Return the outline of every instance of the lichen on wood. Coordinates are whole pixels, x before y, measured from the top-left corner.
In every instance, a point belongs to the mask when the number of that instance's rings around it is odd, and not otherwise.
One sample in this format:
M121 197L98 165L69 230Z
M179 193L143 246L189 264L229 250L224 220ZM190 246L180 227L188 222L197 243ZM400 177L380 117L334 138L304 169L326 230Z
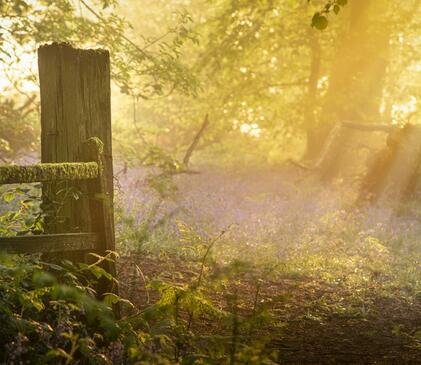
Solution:
M62 180L79 180L94 179L98 177L100 173L100 169L97 162L77 162L75 163L45 163L26 166L10 165L0 166L0 184L25 183L44 182Z

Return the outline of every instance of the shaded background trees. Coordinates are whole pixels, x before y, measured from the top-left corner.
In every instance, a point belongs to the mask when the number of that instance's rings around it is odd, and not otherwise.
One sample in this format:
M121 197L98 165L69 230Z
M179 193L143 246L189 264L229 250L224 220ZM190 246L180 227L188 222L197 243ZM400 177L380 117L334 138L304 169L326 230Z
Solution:
M238 157L247 162L277 164L290 157L315 159L329 131L336 122L346 120L368 123L402 123L410 119L415 122L419 95L419 37L420 1L413 0L400 4L383 1L302 1L270 0L262 2L225 0L150 1L72 1L68 0L27 2L16 0L2 1L1 67L12 80L3 82L3 110L2 117L20 121L13 132L21 130L25 138L35 142L37 115L36 81L32 54L37 44L49 41L68 41L80 46L96 46L110 49L113 60L114 97L113 114L117 152L121 159L144 162L153 145L159 156L168 155L181 160L208 112L209 126L196 147L192 162L209 164L217 158L219 164L237 162ZM3 158L11 157L17 147L4 121L0 133ZM16 119L16 112L21 112L22 116Z

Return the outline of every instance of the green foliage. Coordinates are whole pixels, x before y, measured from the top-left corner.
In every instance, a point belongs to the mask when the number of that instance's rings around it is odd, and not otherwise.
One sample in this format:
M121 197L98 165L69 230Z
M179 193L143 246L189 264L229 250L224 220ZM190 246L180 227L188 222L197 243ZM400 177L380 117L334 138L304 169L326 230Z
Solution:
M191 30L192 19L186 11L177 11L172 21L155 36L151 37L135 34L132 26L121 16L118 1L112 0L77 1L65 0L54 1L46 0L29 1L15 0L8 0L0 2L0 14L2 19L0 41L0 64L2 71L6 71L9 81L8 98L0 102L0 158L6 161L24 149L27 153L29 148L36 149L38 140L37 113L39 109L38 100L32 90L37 83L35 70L27 69L28 58L32 58L40 44L52 42L65 42L77 47L103 48L110 51L112 66L111 71L113 80L121 92L144 100L153 97L164 97L176 91L188 95L195 95L198 89L198 83L189 65L181 59L181 49L188 43L197 43L197 36ZM22 100L22 106L15 106ZM28 91L28 80L31 87Z
M382 121L386 123L396 119L398 101L403 94L408 101L409 95L418 96L419 78L410 63L419 58L416 30L419 26L416 14L417 0L400 4L384 1L358 3L342 1L240 1L214 0L210 2L198 0L187 6L196 22L194 28L202 40L198 46L187 45L183 49L184 58L193 65L202 85L197 98L188 98L175 92L169 98L153 100L147 103L137 100L125 100L125 106L133 112L133 123L138 123L136 128L130 124L132 118L126 114L126 126L135 138L140 138L134 132L140 129L146 139L157 144L168 153L180 160L199 128L205 114L209 113L210 124L198 145L192 162L205 165L217 160L219 165L279 163L293 156L301 156L304 149L309 148L307 157L313 157L318 151L310 150L311 145L324 140L324 133L335 120ZM146 14L154 14L163 9L162 21L166 21L165 12L179 8L173 3L162 2L147 2ZM363 58L371 60L372 66L364 68ZM139 32L154 25L137 25ZM143 12L139 7L132 5L131 11ZM361 30L357 18L362 20ZM402 82L393 82L402 77ZM376 95L369 91L376 89Z
M327 3L321 11L315 13L312 19L312 26L318 29L319 30L323 30L327 28L328 24L328 19L327 17L331 11L337 15L340 12L341 8L345 6L348 2L348 0L332 0ZM308 0L309 2L312 0Z
M187 93L194 92L195 88L195 83L186 66L181 63L179 58L181 46L187 41L196 39L188 27L191 19L187 13L180 13L175 25L168 29L166 34L171 41L165 42L158 39L142 39L143 44L132 41L125 33L131 26L115 13L117 6L117 1L96 0L91 4L85 1L80 1L78 9L73 2L68 0L27 2L19 0L8 0L1 3L0 10L3 20L8 26L0 39L0 50L6 58L14 58L7 49L30 45L34 46L46 42L68 42L78 46L83 46L89 43L110 50L113 65L112 74L114 80L123 92L142 97L147 98L153 95L164 95L166 89L171 90L177 89ZM103 8L97 11L96 7Z
M30 233L35 234L40 234L43 230L43 219L40 209L41 200L40 193L39 184L35 185L22 185L19 187L10 187L0 189L0 236L17 235L22 235Z
M317 12L313 17L312 20L312 25L317 28L317 29L322 30L326 29L328 25L328 21L326 17L327 16L321 15L321 14Z
M147 289L159 292L159 300L146 308L141 316L148 325L148 331L165 337L165 345L161 347L164 356L176 363L191 364L273 364L277 354L271 352L266 346L270 338L256 336L256 332L265 326L271 318L264 309L256 304L253 311L248 315L241 315L237 295L235 289L233 294L226 294L227 301L231 305L226 309L221 309L212 298L211 293L219 290L227 284L230 277L247 270L248 266L239 262L235 262L222 269L215 266L215 261L212 257L212 250L224 233L209 239L203 238L186 225L180 223L179 227L183 249L180 253L189 264L193 277L182 272L172 272L170 276L178 278L177 282L154 277L147 285ZM218 334L208 331L204 333L200 329L200 324L202 320L219 322L222 328ZM255 296L255 303L259 301L257 292Z
M339 212L321 216L318 230L311 229L302 236L301 241L288 247L281 258L269 252L270 248L261 245L256 250L244 243L232 241L224 231L215 236L206 236L184 223L178 223L178 239L171 235L171 247L156 246L153 256L164 258L159 267L160 275L138 278L134 284L125 281L124 285L146 286L147 295L153 293L155 299L138 311L130 302L110 293L99 300L94 297L95 284L99 279L114 280L100 265L104 260L113 260L113 252L104 257L93 255L95 263L74 265L67 261L60 265L46 263L38 258L4 255L0 256L0 316L4 325L0 330L0 340L6 344L3 361L24 361L30 358L33 363L55 363L136 364L278 364L278 354L271 349L271 332L280 337L294 322L282 322L273 306L286 302L282 312L288 318L297 312L302 323L327 321L329 317L361 319L367 322L371 319L374 303L373 295L383 298L394 298L397 288L404 288L409 302L419 295L420 286L416 255L412 259L402 254L401 248L396 248L368 232L361 231L360 221L349 214ZM327 292L310 303L297 303L290 305L290 293L277 286L269 298L266 291L282 277L286 284L295 281L300 298L308 285ZM409 338L411 346L417 345L417 332L409 332L399 324L393 328L393 336ZM119 320L114 319L111 306L117 303L124 305L126 316ZM13 203L15 196L8 191L3 198ZM148 259L148 251L141 247L142 262ZM331 299L332 285L337 295ZM395 255L394 250L399 250L400 258ZM138 247L133 246L132 255Z
M112 362L107 346L120 341L122 326L115 320L107 295L103 302L95 299L93 288L97 280L106 274L98 271L99 267L96 262L88 267L76 266L67 261L63 266L47 263L36 257L30 258L0 253L0 315L2 326L0 330L0 339L4 351L0 351L0 361L7 363L29 362L33 364L57 363L62 364L69 364L79 359L87 363L95 363L106 364Z
M195 29L202 37L199 46L185 48L185 55L193 65L203 86L196 98L192 99L175 93L168 99L154 100L149 103L128 104L142 119L141 129L168 152L181 159L199 128L206 113L209 113L210 124L199 143L195 153L200 154L198 161L211 162L213 156L218 156L218 161L233 159L238 156L243 160L247 157L255 163L280 160L295 138L300 138L306 127L303 118L304 105L308 86L307 81L309 73L309 34L312 30L309 25L309 19L317 8L311 4L287 1L266 1L262 2L248 1L213 1L210 6L205 7L200 2L192 4L189 9L195 19L199 19ZM330 45L334 27L322 35L324 43ZM208 155L202 155L204 150L210 151Z
M16 106L17 102L11 97L6 98L2 97L0 100L0 161L4 162L8 162L12 157L16 157L17 153L22 152L27 153L33 151L36 147L38 139L36 135L38 128L34 127L34 110L35 112L34 98L30 97L22 104Z
M200 269L195 277L188 283L181 285L159 279L152 280L148 286L160 294L160 299L142 311L120 320L115 320L111 305L118 303L132 307L131 303L111 293L105 295L101 300L95 299L94 287L101 278L115 280L99 266L103 261L112 259L112 252L105 257L94 255L97 261L90 265L84 264L75 265L67 261L60 265L46 263L39 258L0 254L0 315L2 322L0 339L5 345L0 361L9 362L24 362L29 360L35 364L51 363L68 364L76 362L102 364L180 364L249 364L273 364L274 354L267 350L265 344L269 339L251 335L269 319L257 305L249 317L240 314L235 294L227 296L232 311L223 311L215 305L208 295L210 289L216 288L220 279L246 268L237 262L214 277L207 275L211 264L211 251L218 238L194 243L198 236L186 230L184 234L186 240L191 237L190 246L199 245L197 253L201 252L198 263ZM225 322L227 334L222 336L217 334L204 334L197 330L196 322L205 317Z

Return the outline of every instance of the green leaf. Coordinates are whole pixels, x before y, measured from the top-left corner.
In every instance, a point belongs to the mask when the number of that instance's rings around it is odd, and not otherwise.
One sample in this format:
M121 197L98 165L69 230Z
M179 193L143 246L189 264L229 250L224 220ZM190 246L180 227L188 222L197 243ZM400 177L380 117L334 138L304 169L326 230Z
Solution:
M70 355L64 350L60 348L50 350L47 354L46 353L47 359L52 359L57 357L61 357L67 359L65 360L72 361L73 359L71 355Z
M326 17L317 12L318 13L315 13L312 19L312 25L316 28L320 30L322 30L326 29L328 25L328 21Z
M106 305L111 306L114 304L121 303L126 304L132 308L134 308L134 304L129 301L130 300L124 299L115 294L111 293L105 293L104 296L103 300Z
M120 301L120 297L115 294L111 293L107 293L106 295L105 293L104 300L103 298L104 303L108 305L112 305L118 303Z
M43 271L35 271L33 275L33 276L32 280L36 287L42 287L51 286L55 284L56 282L56 278L52 275L50 273Z
M7 203L9 203L15 199L16 195L13 191L10 191L6 192L3 196L3 200Z
M338 14L340 10L340 6L339 5L335 5L333 8L334 13L337 14Z
M104 277L109 280L111 281L113 280L113 276L101 267L94 265L96 266L92 266L89 268L93 275L98 279L102 277Z
M52 292L52 296L54 299L71 300L76 300L80 298L81 294L80 290L79 290L74 287L66 285L55 285Z

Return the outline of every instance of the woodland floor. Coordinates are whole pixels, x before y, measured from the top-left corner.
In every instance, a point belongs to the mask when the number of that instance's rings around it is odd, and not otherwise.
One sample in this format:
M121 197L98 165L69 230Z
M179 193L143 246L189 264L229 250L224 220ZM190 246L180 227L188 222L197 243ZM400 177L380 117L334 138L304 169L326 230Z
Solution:
M395 296L387 298L378 295L374 282L372 288L367 287L362 299L367 303L367 314L363 316L348 311L342 313L336 309L339 302L343 308L351 308L355 305L355 295L339 285L332 285L322 281L317 281L310 278L281 278L280 280L267 282L262 285L261 299L276 316L277 325L267 327L261 335L272 337L271 346L279 352L279 364L421 364L420 350L413 347L413 342L404 334L412 329L421 327L421 300L411 303L404 299L399 299L399 293ZM119 275L120 280L127 285L123 294L130 298L138 308L144 308L158 299L157 293L139 284L139 276L134 274L134 265L141 265L146 280L160 276L170 267L177 264L177 271L192 273L182 260L172 257L160 258L141 255L122 258ZM239 302L249 303L241 307L251 308L250 298L253 298L254 286L246 276L240 279ZM203 335L222 334L223 324L202 317L200 323L196 323L197 328ZM216 305L226 309L227 304L223 293L213 293L212 298ZM175 279L168 274L166 279L170 281Z
M346 274L334 282L310 275L298 275L286 272L273 279L262 279L259 299L274 316L270 324L259 330L259 335L271 338L269 345L279 352L279 364L421 364L421 351L419 346L414 345L414 333L421 329L421 295L407 296L403 286L389 287L386 292L383 288L389 278L375 273L362 285L350 288L346 283ZM288 174L261 173L260 177L240 175L212 175L190 178L181 177L178 184L184 195L182 204L189 207L189 215L196 222L212 226L215 232L230 223L234 224L232 236L239 240L255 240L256 245L271 240L280 246L279 251L281 256L285 237L300 237L301 231L318 217L333 209L338 209L336 201L325 201L323 205L317 203L312 192L300 193L300 199L296 199L297 189L293 183L295 176ZM198 268L173 252L143 250L120 258L118 278L122 284L122 294L140 308L144 308L158 300L158 293L146 287L146 282L158 277L174 284L183 284L197 274ZM255 281L252 271L235 276L236 288L241 314L247 316L253 307ZM194 324L196 331L206 334L223 334L223 324L205 317ZM214 304L222 309L227 308L226 292L229 288L224 291L215 291L208 293ZM125 183L142 186L140 179L132 178ZM282 233L273 227L282 227ZM273 232L262 237L263 232ZM172 203L165 209L173 209ZM142 279L139 275L138 267L142 272ZM301 216L300 222L293 223ZM181 209L180 217L185 210Z

